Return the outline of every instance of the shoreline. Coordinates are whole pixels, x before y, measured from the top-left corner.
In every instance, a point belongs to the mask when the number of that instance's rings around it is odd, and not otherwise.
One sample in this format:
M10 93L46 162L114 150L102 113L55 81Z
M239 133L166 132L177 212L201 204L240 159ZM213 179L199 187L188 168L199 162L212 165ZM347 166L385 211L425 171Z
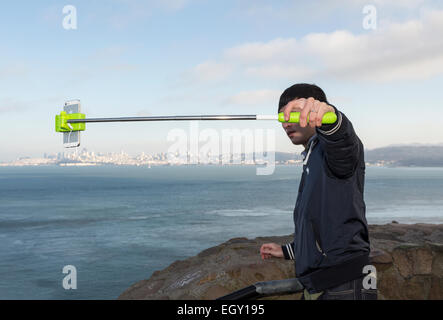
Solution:
M258 253L259 248L264 242L286 243L291 241L292 235L259 237L254 239L242 238L234 238L216 246L205 249L195 256L176 261L163 270L155 271L150 278L135 283L121 294L118 299L136 299L161 300L166 299L211 300L257 282L291 278L295 276L293 261L279 259L261 260ZM443 224L428 224L424 223L412 224L388 223L390 224L369 225L371 248L371 261L377 271L379 299L443 299ZM272 297L272 299L299 299L300 293L291 295Z

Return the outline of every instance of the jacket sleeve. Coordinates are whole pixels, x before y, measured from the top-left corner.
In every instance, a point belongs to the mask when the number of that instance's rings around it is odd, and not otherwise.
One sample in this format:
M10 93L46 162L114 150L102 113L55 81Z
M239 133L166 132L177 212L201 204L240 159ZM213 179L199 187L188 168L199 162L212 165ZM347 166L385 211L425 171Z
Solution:
M282 249L284 256L285 259L288 260L295 260L294 251L294 242L290 243L288 243L284 245L282 245Z
M316 127L317 134L320 141L324 146L326 154L326 159L327 165L331 173L336 177L340 179L347 179L353 175L359 161L360 147L359 139L358 138L351 123L343 113L337 110L335 106L331 105L335 110L337 117L336 123L330 124L324 124L320 127Z

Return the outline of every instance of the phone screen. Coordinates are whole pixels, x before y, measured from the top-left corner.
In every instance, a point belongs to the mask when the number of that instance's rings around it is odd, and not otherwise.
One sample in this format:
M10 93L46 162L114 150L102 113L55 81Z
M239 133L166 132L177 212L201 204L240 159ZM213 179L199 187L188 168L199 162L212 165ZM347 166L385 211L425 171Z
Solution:
M80 146L80 131L77 131L73 132L64 132L63 135L63 144L65 148L75 148ZM81 105L79 100L73 100L65 103L64 110L67 114L80 113L81 111Z

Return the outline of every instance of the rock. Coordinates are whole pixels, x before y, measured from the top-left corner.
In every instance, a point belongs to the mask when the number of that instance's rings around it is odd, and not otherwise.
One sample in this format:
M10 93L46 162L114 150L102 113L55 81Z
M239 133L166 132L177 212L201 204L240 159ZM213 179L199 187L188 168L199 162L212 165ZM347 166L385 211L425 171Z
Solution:
M182 261L176 261L163 270L154 272L150 279L138 282L121 294L120 299L214 299L257 282L284 279L295 277L293 261L280 259L260 260L259 247L266 242L285 243L292 241L292 236L278 236L276 237L260 237L255 239L239 238L232 239L215 247L209 248L194 256ZM417 224L409 225L394 223L383 225L369 225L371 241L371 261L377 271L377 284L379 291L379 299L443 299L443 225ZM266 299L299 299L301 294L271 297Z
M392 256L388 253L383 250L379 249L371 249L370 258L372 262L372 263L383 264L388 264L392 263Z
M393 258L396 266L402 277L406 278L410 278L415 275L431 275L433 256L431 249L427 246L421 246L411 244L413 245L402 245L395 248L392 253Z

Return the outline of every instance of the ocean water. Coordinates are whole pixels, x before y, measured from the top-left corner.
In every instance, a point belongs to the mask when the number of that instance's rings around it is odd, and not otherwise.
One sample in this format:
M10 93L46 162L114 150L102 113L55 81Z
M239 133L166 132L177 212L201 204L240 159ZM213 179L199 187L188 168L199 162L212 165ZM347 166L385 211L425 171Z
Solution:
M292 211L295 201L302 167L290 166L277 166L274 175L257 177L255 167L231 166L151 167L50 167L41 167L0 167L0 299L115 299L134 282L149 278L155 270L163 269L176 260L186 258L234 237L249 237L283 235L293 233ZM368 223L381 224L395 220L401 223L443 223L443 168L390 168L368 167L366 171L365 197ZM77 290L65 290L61 284L65 275L61 271L68 264L77 268Z

